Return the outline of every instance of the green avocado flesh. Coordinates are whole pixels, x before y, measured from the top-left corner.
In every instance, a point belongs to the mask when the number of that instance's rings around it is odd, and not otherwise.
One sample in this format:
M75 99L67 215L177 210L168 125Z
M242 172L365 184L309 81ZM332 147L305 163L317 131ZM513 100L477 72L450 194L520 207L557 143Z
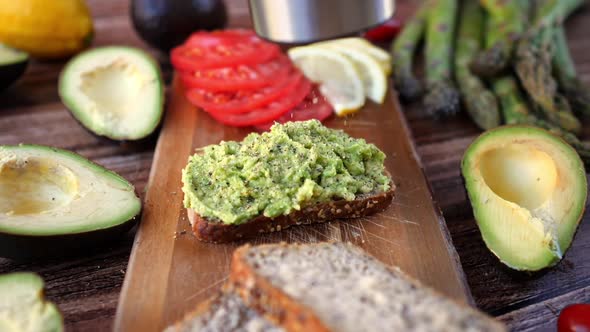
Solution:
M118 175L97 165L78 155L67 151L43 146L28 145L0 146L0 233L33 236L45 236L83 233L106 229L120 225L130 220L140 212L141 204L132 185Z
M24 52L8 47L0 43L0 66L11 65L17 63L24 62L28 60L28 54Z
M61 315L57 308L53 303L45 301L43 294L44 282L37 274L20 272L0 275L0 331L7 332L58 332L63 331L63 320Z
M152 133L157 127L162 117L164 96L163 83L158 64L150 55L138 49L127 47L114 46L93 49L79 54L68 63L60 76L59 91L62 100L77 120L89 130L95 134L117 140L136 140L144 138Z
M571 243L584 210L587 194L587 186L586 175L583 164L575 150L559 138L542 129L533 127L513 126L506 126L486 132L474 141L465 153L462 163L462 173L478 227L487 246L505 265L517 270L536 271L556 264L561 259Z
M275 124L269 132L261 134L252 133L241 142L231 141L209 146L190 158L182 176L185 207L192 209L201 216L228 224L240 224L260 215L272 218L281 215L285 215L306 205L336 199L354 200L360 194L388 191L391 181L384 173L384 153L372 144L368 144L362 139L351 138L343 132L326 128L317 120L303 122L293 122L283 125Z

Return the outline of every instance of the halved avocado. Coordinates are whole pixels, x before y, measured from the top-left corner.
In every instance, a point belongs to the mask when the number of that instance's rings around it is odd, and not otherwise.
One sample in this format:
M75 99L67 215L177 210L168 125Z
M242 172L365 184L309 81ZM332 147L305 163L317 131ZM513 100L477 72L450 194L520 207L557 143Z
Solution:
M39 276L33 273L18 272L8 274L0 275L0 331L9 332L59 332L63 331L63 319L61 314L57 308L53 303L46 301L43 295L44 282Z
M162 116L164 104L164 85L158 64L150 55L141 50L135 48L118 46L91 49L82 53L73 58L66 66L60 75L59 86L59 93L63 102L70 110L72 114L82 125L95 134L117 140L137 140L147 137L157 128Z
M0 43L0 91L2 91L14 83L19 78L20 78L25 71L28 64L29 57L27 53L11 48Z
M535 271L554 265L562 258L572 241L576 230L584 211L587 194L587 181L583 163L575 150L561 139L542 129L523 126L506 126L485 132L472 143L465 153L462 162L462 173L475 218L486 245L504 264L516 270Z
M12 258L24 258L70 254L74 254L81 249L93 248L131 228L135 217L141 209L141 203L135 192L134 187L122 177L74 153L55 148L35 145L19 145L17 146L0 146L0 256Z

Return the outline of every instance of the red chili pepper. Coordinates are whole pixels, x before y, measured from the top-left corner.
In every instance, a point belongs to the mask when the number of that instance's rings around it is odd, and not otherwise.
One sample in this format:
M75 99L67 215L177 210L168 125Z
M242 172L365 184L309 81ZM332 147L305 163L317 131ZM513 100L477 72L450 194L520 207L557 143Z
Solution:
M392 18L387 21L381 25L377 27L367 31L363 36L367 39L374 42L386 42L391 40L398 34L402 27L402 25L400 21L394 18Z
M558 319L558 332L590 332L590 304L576 304L565 307L561 312Z

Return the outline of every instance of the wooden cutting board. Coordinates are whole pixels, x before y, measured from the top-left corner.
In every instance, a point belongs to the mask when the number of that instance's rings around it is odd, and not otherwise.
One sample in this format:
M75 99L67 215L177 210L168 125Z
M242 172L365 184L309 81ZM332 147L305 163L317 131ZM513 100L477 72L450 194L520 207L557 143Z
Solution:
M196 109L185 100L181 85L175 80L172 87L166 117L157 146L149 180L142 218L135 240L120 299L115 322L115 331L159 331L180 318L214 293L226 279L232 250L245 242L218 245L202 243L192 235L186 213L183 207L183 194L181 190L181 170L195 149L224 140L241 140L250 130L227 127L216 122L205 113ZM383 105L367 104L362 111L348 118L333 118L325 123L330 127L343 129L352 136L364 138L384 151L387 156L386 167L392 175L397 188L394 200L390 207L380 214L358 220L295 227L278 233L261 236L249 242L256 244L282 241L307 243L322 241L349 241L363 248L388 265L396 265L422 282L459 301L471 303L471 296L457 255L440 211L434 202L396 97L391 92Z

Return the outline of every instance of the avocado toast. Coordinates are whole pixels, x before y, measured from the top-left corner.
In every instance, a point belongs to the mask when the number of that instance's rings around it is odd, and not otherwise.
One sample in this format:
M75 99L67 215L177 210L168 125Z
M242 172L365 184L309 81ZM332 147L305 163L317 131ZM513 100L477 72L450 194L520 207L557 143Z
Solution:
M336 219L355 218L373 214L386 208L392 200L395 187L384 166L385 155L378 148L362 139L352 138L342 131L325 128L318 120L293 122L282 125L274 125L269 133L250 134L241 142L224 142L206 147L190 158L182 177L185 206L195 235L202 241L221 243L251 237L261 233L279 231L293 225L317 223Z

